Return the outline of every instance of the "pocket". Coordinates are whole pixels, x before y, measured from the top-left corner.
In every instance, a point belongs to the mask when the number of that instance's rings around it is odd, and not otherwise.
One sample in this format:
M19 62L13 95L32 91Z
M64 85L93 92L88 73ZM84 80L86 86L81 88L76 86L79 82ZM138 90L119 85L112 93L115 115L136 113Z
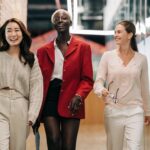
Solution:
M133 108L133 112L134 110L135 112L144 114L144 111L142 107L140 106L136 106L138 107Z

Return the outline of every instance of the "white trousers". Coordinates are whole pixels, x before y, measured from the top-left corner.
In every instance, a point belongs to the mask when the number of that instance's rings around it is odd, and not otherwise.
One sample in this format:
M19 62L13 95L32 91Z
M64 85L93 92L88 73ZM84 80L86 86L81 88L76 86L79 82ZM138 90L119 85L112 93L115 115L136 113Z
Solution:
M105 126L107 137L107 150L123 150L124 144L126 144L126 149L124 150L141 150L142 145L142 141L144 126L144 114L143 110L140 106L127 108L119 109L120 108L115 108L111 106L106 106L105 111Z
M0 150L25 150L26 148L26 141L27 133L29 129L29 126L27 125L28 113L28 100L23 97L22 95L17 92L13 90L0 90Z

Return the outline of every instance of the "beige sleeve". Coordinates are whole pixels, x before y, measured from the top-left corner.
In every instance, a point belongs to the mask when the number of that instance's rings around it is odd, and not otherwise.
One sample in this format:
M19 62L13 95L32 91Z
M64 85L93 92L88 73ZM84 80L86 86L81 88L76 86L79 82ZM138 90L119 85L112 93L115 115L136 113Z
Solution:
M141 92L144 104L145 114L146 116L150 116L150 100L149 87L149 83L148 70L148 66L147 59L148 58L144 57L143 62L141 76Z
M104 86L105 80L106 82L107 70L108 70L107 67L107 55L108 54L104 53L100 61L97 72L96 79L94 85L93 89L94 87L94 92L97 96L101 97L102 95L102 91L105 87Z
M29 116L28 120L33 122L32 123L34 124L37 118L38 117L42 102L43 98L43 79L41 71L39 65L36 55L35 57L35 61L33 66L31 70L30 79L30 84L29 101Z

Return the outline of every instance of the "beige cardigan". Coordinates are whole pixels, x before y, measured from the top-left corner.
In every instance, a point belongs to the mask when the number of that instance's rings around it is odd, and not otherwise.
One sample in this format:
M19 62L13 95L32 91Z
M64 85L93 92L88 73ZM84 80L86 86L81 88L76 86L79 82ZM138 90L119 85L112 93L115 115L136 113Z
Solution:
M6 52L0 52L0 89L7 87L8 87L17 91L18 92L29 101L29 107L28 116L29 116L28 120L32 121L33 123L34 124L39 113L41 107L43 96L43 80L40 68L36 57L35 55L35 60L34 64L32 68L30 68L28 64L24 65L19 59L20 58L15 58L10 55Z
M148 68L147 57L140 53L136 52L134 56L127 66L124 66L122 61L120 57L118 55L116 50L112 50L114 51L109 51L105 52L101 59L97 72L96 80L94 86L94 92L99 96L101 96L101 93L104 88L104 83L106 84L106 88L108 88L108 84L112 83L109 89L110 93L116 94L117 89L119 89L117 96L118 100L118 104L112 105L118 107L125 107L131 105L138 106L143 106L145 111L145 115L150 116L150 98L149 87ZM107 103L112 104L113 104L112 101L107 101Z

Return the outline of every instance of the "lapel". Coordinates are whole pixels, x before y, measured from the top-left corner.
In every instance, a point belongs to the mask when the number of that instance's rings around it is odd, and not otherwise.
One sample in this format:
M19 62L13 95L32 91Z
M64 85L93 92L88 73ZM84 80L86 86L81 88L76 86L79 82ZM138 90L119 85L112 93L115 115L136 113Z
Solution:
M67 51L66 52L65 58L66 57L67 57L73 53L77 48L78 44L77 40L73 37L72 38Z
M67 51L65 57L67 57L73 53L77 48L78 44L78 42L73 36L72 38ZM54 41L51 42L51 43L47 45L46 50L47 53L51 61L54 63L55 57L54 49L55 51L54 45Z
M54 63L55 56L54 51L55 50L54 47L54 41L52 41L48 46L47 44L46 51L51 61Z

